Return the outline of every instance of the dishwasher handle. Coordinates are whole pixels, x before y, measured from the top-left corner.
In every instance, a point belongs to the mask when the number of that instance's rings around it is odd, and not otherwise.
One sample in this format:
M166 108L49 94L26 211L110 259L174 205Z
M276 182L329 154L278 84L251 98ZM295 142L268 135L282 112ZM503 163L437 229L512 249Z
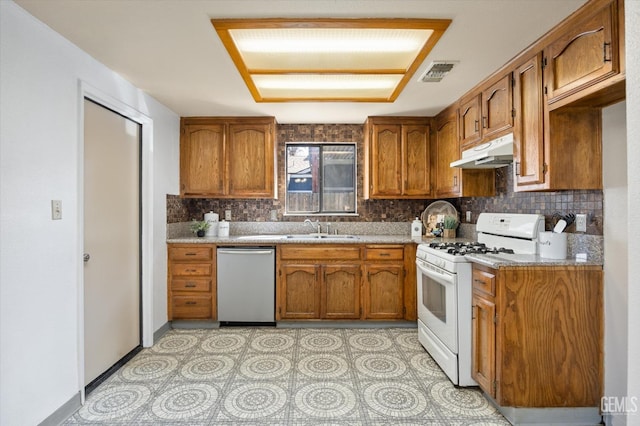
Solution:
M246 254L253 255L269 255L273 253L273 250L262 250L248 249L244 250L242 249L226 250L222 249L218 249L217 253L220 254L230 254L234 255L237 254L248 255Z

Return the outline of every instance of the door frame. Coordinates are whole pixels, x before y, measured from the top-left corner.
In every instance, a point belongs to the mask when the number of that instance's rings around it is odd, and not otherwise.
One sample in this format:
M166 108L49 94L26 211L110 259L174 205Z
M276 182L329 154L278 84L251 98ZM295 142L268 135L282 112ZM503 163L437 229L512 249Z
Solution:
M140 267L141 277L141 319L142 347L149 347L153 345L153 213L153 120L148 116L122 101L92 86L84 81L79 80L78 119L78 181L77 205L78 223L77 257L78 261L77 275L78 289L78 362L79 386L81 394L81 404L85 402L84 371L85 358L84 347L84 263L82 259L84 250L84 104L86 98L123 116L141 125L141 162L140 175L141 179L140 196L140 215L141 219L140 230L141 234L140 239L141 261Z

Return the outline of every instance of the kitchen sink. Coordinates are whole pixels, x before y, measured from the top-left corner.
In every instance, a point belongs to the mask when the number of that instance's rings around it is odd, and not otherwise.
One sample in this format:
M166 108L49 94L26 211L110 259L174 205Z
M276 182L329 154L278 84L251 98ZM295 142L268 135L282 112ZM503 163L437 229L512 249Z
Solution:
M236 237L239 240L249 240L272 241L277 241L286 239L305 240L355 240L360 239L356 236L347 234L340 235L330 234L320 234L315 233L311 234L298 234L276 235L272 234L252 235L245 235Z
M340 235L330 234L320 234L315 233L311 234L289 235L286 236L287 239L314 240L320 239L333 240L340 240L351 239L355 240L359 239L357 236L345 234Z

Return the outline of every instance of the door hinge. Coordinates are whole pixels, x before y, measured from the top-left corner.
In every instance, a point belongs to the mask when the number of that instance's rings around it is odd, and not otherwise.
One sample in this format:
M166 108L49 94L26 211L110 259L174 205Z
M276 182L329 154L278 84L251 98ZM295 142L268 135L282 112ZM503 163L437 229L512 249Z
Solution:
M516 111L514 107L511 112L512 118L515 118L516 116Z
M515 77L512 75L511 79L511 83L512 87L515 87L516 81Z
M548 93L547 86L545 86L544 89L544 94L547 95Z
M543 70L547 65L547 59L548 58L544 57L541 62L541 66Z
M497 390L497 382L494 380L492 384L493 390L493 391L494 396Z
M493 319L494 324L497 324L498 320L498 315L496 314Z
M543 166L542 173L545 174L548 172L548 167L546 163L543 163Z

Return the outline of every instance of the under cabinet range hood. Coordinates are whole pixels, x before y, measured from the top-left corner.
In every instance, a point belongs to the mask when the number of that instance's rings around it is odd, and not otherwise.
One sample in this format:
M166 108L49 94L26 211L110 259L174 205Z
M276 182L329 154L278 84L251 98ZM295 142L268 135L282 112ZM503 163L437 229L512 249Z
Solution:
M462 152L462 157L460 160L450 163L450 167L473 169L490 168L497 168L507 166L513 162L513 132L493 140L473 147Z

